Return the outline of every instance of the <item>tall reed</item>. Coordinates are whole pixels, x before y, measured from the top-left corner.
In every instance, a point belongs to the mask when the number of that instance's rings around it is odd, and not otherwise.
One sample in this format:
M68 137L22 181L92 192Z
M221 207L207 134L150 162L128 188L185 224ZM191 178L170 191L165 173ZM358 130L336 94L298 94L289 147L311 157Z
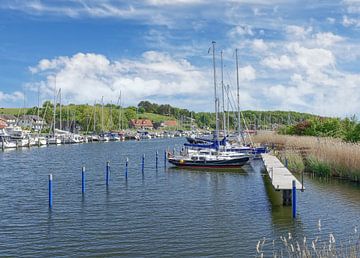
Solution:
M270 145L275 144L277 148L284 149L295 149L304 156L308 164L310 164L314 166L308 166L310 169L315 167L314 163L321 167L325 165L330 167L330 175L333 176L348 178L355 181L360 181L360 143L351 143L343 142L342 140L333 138L326 138L303 136L293 136L273 134L265 133L267 134L259 134L254 137L254 141L258 143L268 144Z

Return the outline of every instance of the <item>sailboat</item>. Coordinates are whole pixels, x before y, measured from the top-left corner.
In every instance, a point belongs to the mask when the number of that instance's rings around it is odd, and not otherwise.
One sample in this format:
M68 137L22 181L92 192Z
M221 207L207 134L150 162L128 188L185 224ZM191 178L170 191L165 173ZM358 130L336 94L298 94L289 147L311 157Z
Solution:
M217 94L216 75L215 52L215 40L212 43L213 64L214 86L214 99L215 105L216 127L214 138L209 144L194 144L195 149L188 145L183 152L176 156L177 155L168 154L168 161L175 166L193 168L239 168L248 162L249 158L249 155L243 153L235 152L224 151L220 150L219 131L219 100Z
M56 108L57 102L56 85L56 75L55 77L54 94L54 99L53 116L53 133L51 137L49 137L47 143L50 144L61 144L61 140L56 134Z

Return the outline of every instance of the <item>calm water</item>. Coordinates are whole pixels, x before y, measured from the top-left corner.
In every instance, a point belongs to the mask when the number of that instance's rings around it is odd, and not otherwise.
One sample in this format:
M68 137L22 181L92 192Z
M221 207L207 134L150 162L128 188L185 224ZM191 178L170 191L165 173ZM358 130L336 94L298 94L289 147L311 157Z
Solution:
M142 257L207 256L221 257L228 256L238 256L245 257L254 256L257 242L264 237L275 240L291 231L295 238L302 238L305 234L310 239L319 235L326 238L331 231L338 240L346 240L359 224L360 214L360 186L344 182L305 178L306 191L302 193L298 192L298 217L295 221L291 219L291 209L272 205L271 195L267 190L268 186L261 173L261 162L256 161L247 166L239 173L189 171L170 168L164 169L163 162L163 150L168 147L181 146L183 139L159 140L58 146L6 151L0 154L0 256L44 257L57 256L99 256L103 257L126 256ZM52 211L48 209L48 173L54 174L53 186L54 204ZM111 161L111 179L109 189L105 188L105 160ZM83 199L81 192L81 168L84 164L87 168L86 177L86 193ZM146 156L145 178L141 174L141 156L144 152ZM130 159L129 174L127 183L124 176L126 156ZM159 169L155 169L155 150L160 150ZM322 230L318 231L318 222L321 218Z

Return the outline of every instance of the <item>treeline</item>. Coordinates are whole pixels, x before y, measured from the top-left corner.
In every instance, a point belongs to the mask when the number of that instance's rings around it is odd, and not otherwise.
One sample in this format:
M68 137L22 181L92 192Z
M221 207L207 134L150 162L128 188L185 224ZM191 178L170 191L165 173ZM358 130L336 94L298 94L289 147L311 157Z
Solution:
M94 106L85 104L81 105L77 105L71 104L61 107L61 118L63 127L75 121L81 127L83 131L94 131L127 129L129 126L129 120L137 118L144 118L149 119L156 123L159 123L166 120L178 120L178 129L188 129L192 128L215 129L215 114L210 112L196 112L185 109L174 107L168 104L158 104L147 101L141 101L136 107L132 106L124 108L113 104L105 104L103 110L100 104ZM296 112L278 111L255 111L247 110L241 112L241 127L249 129L274 130L282 126L289 126L294 125L312 118L316 118L316 116L309 114ZM49 125L53 123L53 104L49 101L45 101L39 111L39 115L44 118ZM238 122L237 121L237 112L225 112L226 127L231 130L236 130ZM57 103L56 112L56 121L58 126L60 118L60 107ZM27 114L31 114L36 115L38 111L37 107L27 109ZM219 114L220 129L223 129L223 118L224 112Z
M283 134L296 135L312 136L325 137L331 137L340 138L348 142L360 142L360 124L357 120L355 116L351 118L347 118L343 119L337 118L327 118L313 117L298 123L280 128L279 132Z

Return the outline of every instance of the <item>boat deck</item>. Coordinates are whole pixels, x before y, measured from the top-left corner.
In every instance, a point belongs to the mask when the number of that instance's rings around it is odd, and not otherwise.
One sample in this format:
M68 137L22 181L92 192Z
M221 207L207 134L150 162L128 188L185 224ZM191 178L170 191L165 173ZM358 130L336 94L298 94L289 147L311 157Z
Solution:
M296 189L299 190L303 190L306 188L303 188L302 184L296 178L281 162L278 158L270 154L266 153L267 154L261 154L262 159L267 172L271 180L272 184L276 191L277 190L291 190L292 188L292 181L295 180L296 184Z

